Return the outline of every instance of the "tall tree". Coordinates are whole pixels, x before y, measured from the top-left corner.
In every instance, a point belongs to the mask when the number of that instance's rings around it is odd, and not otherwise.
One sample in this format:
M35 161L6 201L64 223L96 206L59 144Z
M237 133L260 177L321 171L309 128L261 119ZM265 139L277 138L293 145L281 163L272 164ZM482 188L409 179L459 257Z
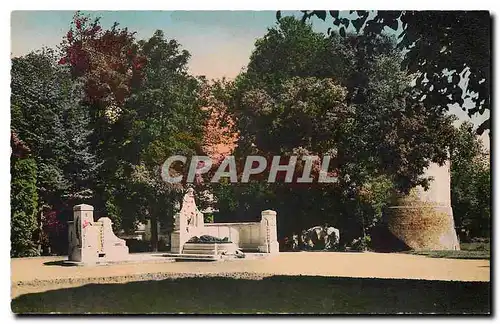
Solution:
M75 81L80 82L83 87L82 104L86 107L89 118L89 127L93 130L90 136L91 151L95 153L97 158L100 162L99 167L95 171L94 193L92 203L95 207L97 214L105 215L111 218L115 229L120 227L120 210L115 201L123 181L127 177L124 155L127 155L127 146L130 142L128 131L130 127L128 118L129 112L125 110L126 101L130 98L133 87L140 87L144 76L142 70L145 64L145 58L139 54L139 47L135 38L135 33L130 32L125 28L120 28L116 22L110 29L102 28L99 17L95 19L77 12L74 17L69 30L63 40L60 47L61 57L58 64L69 68Z
M73 204L85 202L92 197L92 180L95 175L95 170L100 165L90 150L88 138L90 134L88 113L80 103L81 97L81 86L73 81L68 68L57 65L57 57L51 50L45 49L12 60L11 109L11 127L29 147L37 165L37 190L40 208L38 218L43 222L43 211L57 210L57 218L65 225ZM65 248L66 244L61 242Z
M246 73L241 74L236 80L234 94L236 98L230 102L241 133L238 149L252 147L278 153L304 147L312 151L326 153L329 149L336 153L336 163L346 170L355 168L358 172L351 172L350 177L368 172L390 174L402 191L426 182L419 177L431 159L440 162L446 160L447 142L452 136L451 118L446 117L440 109L425 109L419 103L413 90L410 86L411 79L406 72L396 69L403 58L391 38L358 36L353 36L345 40L335 35L323 38L323 54L302 56L301 62L290 62L291 66L311 66L319 64L317 57L335 57L343 63L341 67L332 66L326 61L322 69L314 70L306 77L307 68L286 71L279 69L273 70L274 66L286 65L301 52L304 43L310 42L311 46L317 46L319 33L313 32L311 26L287 16L261 40L257 42ZM285 48L287 54L274 51L273 48ZM334 93L338 93L337 98L332 101ZM325 93L317 92L321 88ZM314 71L322 71L316 75ZM361 177L358 184L363 182Z
M456 137L451 148L451 188L453 212L456 226L465 231L469 232L469 237L490 237L491 201L491 179L489 158L484 148L480 139L475 134L473 123L463 122L457 131Z
M36 244L34 241L34 237L37 226L37 218L38 198L36 184L36 162L30 155L30 151L24 142L20 140L15 132L11 131L11 145L12 149L11 164L11 249L10 255L14 257L21 257L38 255Z
M133 180L135 184L142 187L145 199L140 205L152 221L153 241L153 249L156 249L156 225L158 221L168 228L172 226L173 215L175 202L179 199L179 191L182 185L172 185L164 183L160 176L162 163L171 155L183 155L188 157L201 152L203 136L203 126L206 122L207 113L201 109L203 102L200 93L205 81L190 75L187 71L187 65L190 55L177 41L166 39L164 33L158 30L148 39L139 41L139 48L147 63L144 68L145 80L141 87L134 90L126 105L131 125L130 133L131 141L128 147L130 159L128 161L133 167Z
M291 17L285 17L261 39L257 41L247 71L239 75L233 83L226 86L227 92L222 97L233 116L240 134L236 155L244 156L257 153L284 155L299 154L332 155L332 168L337 170L339 183L298 188L284 183L273 185L275 204L284 218L294 215L294 221L301 226L316 225L323 220L338 224L352 218L352 233L362 233L364 218L353 214L358 208L344 208L350 201L359 205L363 187L369 182L383 175L403 193L418 184L426 185L428 181L420 176L430 161L443 162L446 158L449 139L453 132L452 120L439 109L423 109L410 86L411 79L406 72L399 69L403 57L390 38L378 36L352 36L345 38L335 35L327 36L314 32L311 26ZM283 218L281 224L288 223Z

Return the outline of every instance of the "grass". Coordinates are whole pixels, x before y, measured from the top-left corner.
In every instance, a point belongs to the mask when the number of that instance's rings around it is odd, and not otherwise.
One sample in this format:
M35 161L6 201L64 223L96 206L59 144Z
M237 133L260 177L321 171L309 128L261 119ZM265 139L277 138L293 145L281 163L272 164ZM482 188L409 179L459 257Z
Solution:
M490 250L490 242L474 242L470 243L461 243L460 245L461 251L409 251L408 253L419 255L424 255L429 257L438 258L464 259L485 259L489 260L491 255Z
M11 306L14 313L49 313L53 312L77 314L88 313L98 314L121 313L133 314L156 313L221 314L290 313L329 314L371 314L420 313L461 314L465 313L484 314L490 313L490 282L463 282L387 279L292 276L272 276L260 280L238 279L227 277L201 277L170 279L158 281L145 281L116 284L92 284L79 287L61 289L39 293L21 295L12 301Z

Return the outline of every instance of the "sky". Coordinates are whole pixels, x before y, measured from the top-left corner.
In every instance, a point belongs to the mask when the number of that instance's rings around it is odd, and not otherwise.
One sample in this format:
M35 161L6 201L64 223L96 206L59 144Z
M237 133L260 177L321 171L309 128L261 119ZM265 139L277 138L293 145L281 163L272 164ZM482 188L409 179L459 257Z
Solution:
M190 72L195 75L204 75L209 78L234 78L247 64L257 38L263 37L269 27L273 27L276 23L276 11L91 11L83 13L88 13L95 17L101 17L102 27L111 27L114 22L118 22L123 27L127 27L131 31L136 31L139 39L149 38L157 29L163 30L166 37L175 39L192 54L189 64ZM11 15L11 56L15 57L23 55L46 46L54 48L59 44L69 28L74 12L70 11L13 11ZM452 107L449 111L459 117L459 121L470 120L477 126L490 115L484 115L470 119L467 114L457 107ZM331 23L313 19L313 28L320 32L325 32ZM291 15L301 16L301 12L283 12L282 16ZM483 141L489 149L489 139L487 135L483 135Z

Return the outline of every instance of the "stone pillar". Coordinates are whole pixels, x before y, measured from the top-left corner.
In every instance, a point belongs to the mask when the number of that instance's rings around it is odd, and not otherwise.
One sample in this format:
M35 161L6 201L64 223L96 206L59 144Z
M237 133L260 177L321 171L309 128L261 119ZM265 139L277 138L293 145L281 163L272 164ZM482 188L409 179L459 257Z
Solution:
M181 213L177 213L174 217L174 229L171 235L170 241L171 245L171 252L174 253L181 253L182 251L182 246L184 245L185 241L185 235L181 235L180 214Z
M93 206L82 204L81 205L77 205L73 207L74 214L73 221L68 222L69 242L68 260L70 261L86 263L95 263L98 258L98 247L99 233L98 229L93 226L94 222L93 217Z
M277 229L276 212L272 210L266 210L261 212L262 218L260 224L260 238L259 251L266 253L279 253L279 244L277 238Z
M412 249L417 250L458 250L460 249L454 225L453 214L451 203L450 180L450 170L449 161L442 166L435 164L431 164L425 172L425 176L434 178L430 183L429 189L426 191L421 187L417 187L412 190L408 196L402 197L396 197L396 204L388 209L386 221L390 232Z

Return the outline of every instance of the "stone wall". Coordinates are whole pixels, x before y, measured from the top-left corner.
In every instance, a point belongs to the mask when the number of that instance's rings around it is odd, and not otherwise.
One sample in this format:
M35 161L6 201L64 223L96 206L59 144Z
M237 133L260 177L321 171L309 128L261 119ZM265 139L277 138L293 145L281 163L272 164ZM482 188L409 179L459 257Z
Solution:
M260 244L261 236L261 229L260 222L246 222L244 223L211 223L205 224L205 231L207 235L209 235L220 238L228 237L230 241L238 245L240 248L250 250L257 250Z
M125 241L115 236L112 230L112 220L106 217L102 217L96 222L94 222L93 211L93 206L82 204L74 206L73 211L74 211L73 220L68 222L68 232L69 236L68 249L68 261L84 264L91 264L101 262L123 260L127 258L129 251Z
M459 248L454 225L451 207L427 206L419 206L417 207L405 206L390 207L387 212L387 216L388 220L387 225L390 232L412 249L417 250L458 250Z

